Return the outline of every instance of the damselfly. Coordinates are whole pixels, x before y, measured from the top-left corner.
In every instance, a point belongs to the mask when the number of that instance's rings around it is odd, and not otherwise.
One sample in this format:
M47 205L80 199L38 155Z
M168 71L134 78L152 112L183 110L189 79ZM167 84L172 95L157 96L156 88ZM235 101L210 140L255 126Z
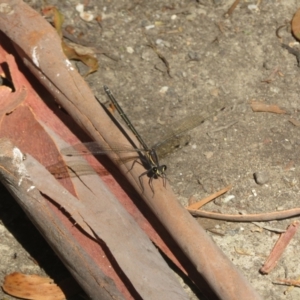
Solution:
M152 181L153 179L162 178L164 186L166 182L166 173L167 165L160 165L157 152L161 148L172 139L191 129L196 127L202 123L211 116L216 114L216 109L213 113L205 112L201 112L201 114L197 114L184 119L172 126L172 132L165 136L162 141L157 143L152 147L150 148L142 138L120 106L111 92L108 87L104 86L104 90L123 120L139 142L141 147L136 147L132 141L130 142L135 146L113 145L109 145L111 146L106 148L95 142L83 143L62 149L61 152L64 155L71 156L93 154L105 154L111 151L116 153L129 152L134 152L139 154L142 163L147 170L140 175L139 180L143 190L142 177L146 175L149 177L149 184L153 192L154 192ZM137 161L137 157L134 157L135 161ZM118 122L114 116L112 117Z

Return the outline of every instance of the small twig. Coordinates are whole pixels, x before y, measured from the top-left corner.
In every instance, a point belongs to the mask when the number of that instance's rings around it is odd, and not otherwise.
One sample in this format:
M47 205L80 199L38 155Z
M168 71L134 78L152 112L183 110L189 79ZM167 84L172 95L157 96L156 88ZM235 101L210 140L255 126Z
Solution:
M232 185L229 185L221 190L216 192L205 198L197 202L192 204L187 207L188 210L198 209L200 208L209 202L213 200L221 195L225 193L232 188Z
M272 83L270 82L274 81L275 76L277 73L280 74L279 72L279 68L277 65L272 71L270 75L267 78L262 80L261 82L266 83Z
M172 78L172 77L170 73L170 67L169 63L165 57L164 57L153 43L147 39L149 43L147 46L148 46L153 49L153 50L157 55L159 58L165 65L167 69L167 72L170 78Z
M300 280L298 279L299 280L285 279L278 279L272 282L273 284L284 285L291 286L300 287Z
M214 133L222 130L227 129L232 126L236 124L237 122L238 124L238 121L234 121L226 125L222 126L210 131L209 133Z
M229 9L224 15L227 19L233 12L238 4L239 4L240 0L235 0L234 2Z
M165 57L160 53L158 49L154 46L154 48L152 48L154 51L162 61L165 65L167 69L167 72L170 78L172 78L171 74L170 73L170 67L169 63Z
M286 230L278 228L274 228L269 226L259 224L258 222L252 222L252 223L260 228L273 232L278 233L282 233L286 232Z
M224 23L220 21L220 22L215 23L217 26L219 30L222 34L226 34L225 33L224 27L225 29ZM217 39L216 37L215 41Z
M268 221L285 219L293 217L300 215L300 208L293 208L295 209L284 210L282 211L266 213L256 214L238 215L226 214L210 212L198 210L194 210L188 209L188 210L193 216L198 217L203 217L212 219L229 221L236 222L251 222L255 221L260 222Z
M286 24L279 26L276 30L276 36L280 39L282 39L282 37L279 33L282 29L287 27L287 24Z

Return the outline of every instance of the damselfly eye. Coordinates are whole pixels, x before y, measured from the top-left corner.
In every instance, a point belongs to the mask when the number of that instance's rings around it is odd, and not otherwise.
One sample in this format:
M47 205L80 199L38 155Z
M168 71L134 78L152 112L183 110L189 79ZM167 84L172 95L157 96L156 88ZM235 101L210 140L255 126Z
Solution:
M156 174L158 173L158 168L157 167L153 167L152 170L153 173Z

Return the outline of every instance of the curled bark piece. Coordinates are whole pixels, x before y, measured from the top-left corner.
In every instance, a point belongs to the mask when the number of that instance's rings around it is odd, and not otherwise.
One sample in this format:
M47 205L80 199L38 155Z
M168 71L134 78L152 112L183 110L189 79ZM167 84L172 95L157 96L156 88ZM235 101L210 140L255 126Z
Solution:
M144 299L187 299L187 296L175 279L171 271L142 231L137 227L131 217L122 212L123 208L119 207L120 211L116 215L118 203L97 178L90 178L84 183L78 181L76 187L80 190L79 196L84 197L85 201L81 202L60 185L49 172L32 157L28 154L24 156L19 149L15 147L6 139L0 139L0 171L5 179L5 184L15 197L18 202L33 221L59 255L66 265L73 265L71 271L74 276L84 276L86 280L79 279L80 284L86 283L85 289L90 292L90 287L96 288L94 299L102 299L103 294L107 298L106 291L101 291L101 287L109 278L101 273L99 267L91 261L95 258L72 237L65 226L66 222L76 221L77 226L100 243L104 242L116 261L120 269L130 281L139 295ZM53 209L45 197L58 204L61 211L65 211L65 216L61 222L57 221ZM118 298L123 298L111 282L111 292ZM98 180L97 189L93 189L93 179ZM80 268L75 272L74 260ZM63 246L56 240L65 240ZM138 240L140 243L132 243L132 240ZM76 237L76 227L72 232ZM115 228L109 231L106 227ZM94 271L90 270L92 263ZM118 237L117 232L122 232Z
M95 299L111 299L114 297L117 299L124 299L122 295L116 288L113 281L108 278L93 262L92 258L81 246L76 240L72 233L68 231L64 224L65 220L59 218L53 210L50 203L45 199L29 177L30 175L23 162L25 158L19 149L15 147L6 139L0 139L0 171L2 182L7 188L22 208L42 234L46 237L49 244L59 256L62 261L67 265L72 266L74 261L78 262L81 261L83 266L80 270L72 269L71 273L78 281L84 289L90 292L90 296Z

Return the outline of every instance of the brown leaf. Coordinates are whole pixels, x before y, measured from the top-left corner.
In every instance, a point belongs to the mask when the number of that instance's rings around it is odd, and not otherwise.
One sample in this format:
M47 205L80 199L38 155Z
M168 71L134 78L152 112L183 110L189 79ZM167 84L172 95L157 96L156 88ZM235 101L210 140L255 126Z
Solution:
M300 221L296 221L289 225L286 231L282 234L280 236L272 250L266 261L260 271L262 274L266 274L270 273L272 269L276 266L281 256L291 240L297 231L300 225Z
M293 18L291 23L292 27L292 31L294 36L299 40L300 40L300 9L298 9Z
M44 15L48 17L53 17L53 24L58 33L61 38L63 37L62 32L62 25L64 21L64 17L60 12L55 6L48 6L42 9L43 16Z
M64 53L69 59L78 60L79 60L87 66L89 67L89 71L83 76L85 76L98 70L99 65L98 62L97 58L96 58L92 55L87 53L83 54L76 50L78 48L68 45L62 40L62 48L64 52ZM64 21L64 17L56 7L52 6L47 6L49 7L44 8L42 12L45 15L53 18L53 24L57 32L61 38L63 38L62 29L62 25Z
M299 127L300 127L300 121L297 120L293 118L289 119L289 122L293 124L294 126Z
M253 101L251 104L251 109L255 112L267 112L279 114L286 114L287 112L279 107L280 106L275 105L271 105L256 101Z
M98 60L90 54L80 54L76 49L71 47L68 45L63 41L62 42L62 47L65 54L69 59L78 60L82 61L85 65L89 67L89 71L83 76L87 76L87 75L96 71L97 71L99 65L98 64Z
M55 300L66 299L66 297L60 288L55 284L51 278L43 277L36 275L28 275L16 272L6 276L3 286L3 290L7 293L13 296L26 299L39 300Z

